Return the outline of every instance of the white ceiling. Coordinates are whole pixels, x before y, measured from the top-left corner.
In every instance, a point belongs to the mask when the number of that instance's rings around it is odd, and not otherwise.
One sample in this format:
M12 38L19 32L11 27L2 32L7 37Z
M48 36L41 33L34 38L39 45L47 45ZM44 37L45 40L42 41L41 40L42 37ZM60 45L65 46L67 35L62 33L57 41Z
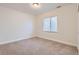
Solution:
M30 13L31 14L36 15L50 11L56 9L57 6L65 6L70 5L72 4L64 3L40 3L41 7L40 5L40 8L33 8L31 5L31 3L0 3L0 7L1 6L13 9L26 13Z

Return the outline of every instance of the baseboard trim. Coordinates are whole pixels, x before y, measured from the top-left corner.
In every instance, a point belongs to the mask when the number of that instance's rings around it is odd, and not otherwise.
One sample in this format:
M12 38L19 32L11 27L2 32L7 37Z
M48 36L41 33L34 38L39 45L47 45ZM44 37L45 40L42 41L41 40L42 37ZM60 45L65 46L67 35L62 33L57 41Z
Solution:
M0 45L2 45L15 42L27 39L31 38L33 37L28 37L26 38L21 38L9 41L1 42L0 41Z
M37 36L37 37L45 39L54 41L64 44L71 46L77 47L77 45L75 44L70 43L62 41L61 41L54 39L44 37L40 36Z
M45 39L54 41L64 44L77 47L77 45L75 44L70 43L62 41L61 41L54 39L44 37L40 36L31 36L33 37L21 38L14 40L2 42L0 42L0 45L11 43L16 42L22 40L29 39L30 38L37 37Z

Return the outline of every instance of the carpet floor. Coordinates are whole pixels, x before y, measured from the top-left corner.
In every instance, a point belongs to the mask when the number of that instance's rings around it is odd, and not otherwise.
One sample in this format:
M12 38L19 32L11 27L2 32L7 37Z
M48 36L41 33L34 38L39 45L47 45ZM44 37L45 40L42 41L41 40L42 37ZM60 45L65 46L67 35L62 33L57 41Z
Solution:
M15 42L2 45L0 45L0 55L77 55L77 51L78 52L76 47L63 44L53 41L44 39L43 38L33 37L35 38L26 39L19 41Z

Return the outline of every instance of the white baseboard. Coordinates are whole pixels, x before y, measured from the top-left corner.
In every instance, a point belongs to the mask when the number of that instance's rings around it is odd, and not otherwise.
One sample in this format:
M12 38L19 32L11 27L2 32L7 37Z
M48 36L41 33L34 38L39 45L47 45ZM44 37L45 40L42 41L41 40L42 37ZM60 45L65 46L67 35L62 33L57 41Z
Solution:
M37 36L37 37L46 39L58 42L64 44L77 47L77 45L75 44L69 43L64 41L56 40L58 39L53 39L41 36Z
M34 36L31 37L21 38L13 40L8 41L0 42L0 45L11 43L16 42L22 40L28 39L33 37Z
M68 45L69 45L77 47L77 45L75 44L70 43L62 41L61 41L54 39L44 37L40 36L33 36L31 37L21 38L13 40L1 42L0 41L0 45L6 44L19 41L21 40L28 39L33 37L37 37L46 39L54 41L61 43Z

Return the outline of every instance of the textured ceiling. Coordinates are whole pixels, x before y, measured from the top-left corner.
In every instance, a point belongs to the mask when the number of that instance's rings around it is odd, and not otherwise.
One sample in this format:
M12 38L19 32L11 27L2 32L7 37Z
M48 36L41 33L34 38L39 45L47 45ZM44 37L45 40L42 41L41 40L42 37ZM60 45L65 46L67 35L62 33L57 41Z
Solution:
M70 4L66 3L68 4L64 3L40 3L40 8L33 8L31 5L31 3L0 3L0 7L1 6L13 9L26 13L30 13L31 14L36 15L50 11L56 9L57 6L63 6L72 5Z

